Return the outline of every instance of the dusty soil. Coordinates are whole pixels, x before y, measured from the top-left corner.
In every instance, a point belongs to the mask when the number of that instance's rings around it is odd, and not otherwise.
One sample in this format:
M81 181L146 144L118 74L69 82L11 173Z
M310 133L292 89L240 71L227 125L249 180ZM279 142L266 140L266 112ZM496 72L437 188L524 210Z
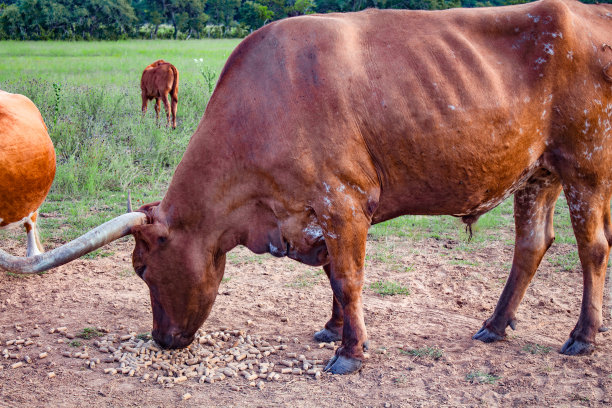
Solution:
M557 353L577 320L582 292L581 271L563 272L549 262L550 254L574 250L569 246L553 245L520 306L517 330L508 332L507 340L488 345L470 339L493 310L504 283L512 257L512 247L497 241L466 252L457 250L458 243L431 239L417 242L392 239L369 243L364 304L366 321L371 342L370 355L360 373L344 376L323 375L318 381L311 376L284 376L280 382L267 382L262 390L249 385L245 378L233 378L212 384L200 384L194 378L168 388L142 377L104 374L103 370L118 364L102 363L92 369L85 366L83 360L61 356L62 351L71 350L70 340L48 330L63 326L73 335L88 327L103 327L116 334L150 332L152 318L147 286L132 273L131 264L132 238L108 245L104 257L82 259L42 275L25 278L0 274L0 350L12 339L32 339L33 344L9 352L19 354L18 359L0 359L0 406L103 406L295 406L306 407L335 406L603 406L612 404L612 332L599 334L596 353L585 357L567 357ZM292 261L254 255L241 247L232 252L214 309L203 328L211 332L221 327L246 330L272 341L279 336L287 339L288 351L328 360L333 351L319 347L311 335L325 323L331 310L331 291L323 273ZM410 295L382 296L368 287L374 281L397 281L410 289ZM0 245L13 253L22 253L24 243L4 238ZM440 358L410 355L409 350L426 348L443 352ZM605 326L612 326L609 278L605 298ZM93 340L81 340L91 357L104 357L92 344ZM33 360L16 369L10 366L27 355ZM48 357L41 359L37 356L48 348ZM193 396L183 401L186 392Z

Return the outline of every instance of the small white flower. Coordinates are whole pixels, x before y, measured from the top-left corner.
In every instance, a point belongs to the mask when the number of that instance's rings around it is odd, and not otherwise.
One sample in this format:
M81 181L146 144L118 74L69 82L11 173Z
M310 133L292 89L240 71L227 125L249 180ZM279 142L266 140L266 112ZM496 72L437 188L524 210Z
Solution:
M193 59L195 60L193 61L197 63L199 61L197 59Z
M199 58L201 59L198 61L203 62L203 58Z

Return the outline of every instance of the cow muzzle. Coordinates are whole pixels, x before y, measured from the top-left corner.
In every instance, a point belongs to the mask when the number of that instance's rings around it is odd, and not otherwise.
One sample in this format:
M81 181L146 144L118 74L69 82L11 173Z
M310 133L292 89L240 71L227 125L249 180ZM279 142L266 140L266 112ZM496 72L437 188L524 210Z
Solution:
M170 332L162 333L161 331L154 329L152 332L152 336L158 345L165 349L178 349L186 347L193 342L195 336L185 336L179 332Z

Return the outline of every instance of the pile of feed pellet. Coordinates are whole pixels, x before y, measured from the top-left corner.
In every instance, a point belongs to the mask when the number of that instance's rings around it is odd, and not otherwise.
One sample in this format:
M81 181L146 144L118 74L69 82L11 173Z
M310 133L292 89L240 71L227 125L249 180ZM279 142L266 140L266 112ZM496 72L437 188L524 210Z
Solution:
M109 375L122 375L139 378L141 382L156 382L167 388L186 381L197 381L201 383L213 383L236 377L250 386L264 388L265 382L289 380L298 376L305 376L317 380L322 376L326 361L290 351L295 346L286 338L278 337L267 341L259 335L250 334L245 330L232 330L224 328L212 332L198 331L194 341L189 347L179 350L163 350L146 334L112 334L102 328L91 330L92 340L82 340L69 333L65 327L51 328L48 333L58 335L57 342L66 344L59 353L64 357L82 360L85 366L93 370L100 370ZM16 368L32 363L32 359L20 352L26 347L35 343L32 339L18 339L7 340L3 355L7 359L15 359L20 360L9 367ZM52 348L48 346L37 356L40 360L52 353ZM336 349L334 343L320 343L318 348ZM306 345L303 349L307 354L310 350L310 346ZM232 388L239 389L234 380ZM53 377L56 373L49 373L49 378Z

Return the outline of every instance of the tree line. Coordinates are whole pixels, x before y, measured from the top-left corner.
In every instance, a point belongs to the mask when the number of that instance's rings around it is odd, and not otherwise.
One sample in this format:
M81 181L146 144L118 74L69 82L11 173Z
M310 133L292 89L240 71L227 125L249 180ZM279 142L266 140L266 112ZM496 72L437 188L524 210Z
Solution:
M460 7L496 6L529 2L529 0L319 0L5 0L0 6L0 39L27 40L113 40L133 38L168 38L181 39L211 37L242 37L269 22L287 17L315 13L358 11L367 8L384 8L433 10ZM582 0L587 3L595 3L595 0Z

